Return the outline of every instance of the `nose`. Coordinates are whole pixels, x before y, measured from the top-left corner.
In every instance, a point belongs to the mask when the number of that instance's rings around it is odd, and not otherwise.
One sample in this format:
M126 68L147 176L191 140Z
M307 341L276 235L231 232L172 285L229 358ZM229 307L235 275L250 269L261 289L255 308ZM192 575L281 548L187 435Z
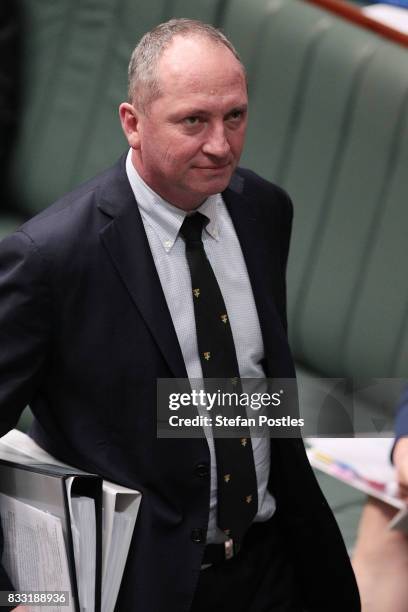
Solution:
M225 125L218 125L213 127L213 129L209 133L202 148L203 152L208 155L222 159L228 157L230 151L230 147L227 137L226 139L225 129Z

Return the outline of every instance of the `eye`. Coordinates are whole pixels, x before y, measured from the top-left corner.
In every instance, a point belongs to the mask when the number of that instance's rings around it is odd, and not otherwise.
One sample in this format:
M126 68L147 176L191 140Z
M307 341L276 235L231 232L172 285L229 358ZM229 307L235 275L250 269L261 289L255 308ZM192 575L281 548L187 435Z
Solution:
M241 120L242 119L244 115L244 111L240 110L236 109L238 110L233 110L228 116L228 120L237 121Z
M190 116L183 119L184 123L189 126L195 126L199 124L200 120L201 119L197 116Z

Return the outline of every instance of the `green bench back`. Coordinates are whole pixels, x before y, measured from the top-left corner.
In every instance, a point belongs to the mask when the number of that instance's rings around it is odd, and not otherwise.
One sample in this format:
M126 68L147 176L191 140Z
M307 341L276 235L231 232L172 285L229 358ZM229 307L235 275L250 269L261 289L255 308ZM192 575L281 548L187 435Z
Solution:
M22 214L33 214L76 185L111 165L125 149L126 142L120 128L117 107L127 96L127 66L131 51L142 34L156 24L173 16L192 17L214 22L223 4L222 0L203 0L197 3L184 0L152 0L148 2L138 2L134 0L43 0L22 0L26 23L24 41L24 95L23 116L12 168L12 182L15 200Z
M292 348L297 359L311 370L332 377L408 377L408 250L405 235L408 224L407 133L408 107L408 53L406 49L309 4L294 0L276 0L251 3L252 16L245 0L230 2L224 24L250 68L251 115L245 162L265 176L276 181L289 191L295 206L294 232L288 271L289 324Z

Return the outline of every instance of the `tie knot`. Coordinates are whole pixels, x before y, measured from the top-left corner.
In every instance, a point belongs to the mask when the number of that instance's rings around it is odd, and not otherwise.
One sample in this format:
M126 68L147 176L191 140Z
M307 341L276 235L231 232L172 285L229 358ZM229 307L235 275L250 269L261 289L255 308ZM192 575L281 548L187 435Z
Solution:
M186 216L180 229L180 233L185 241L187 245L202 243L202 231L209 221L210 220L199 212L189 216Z

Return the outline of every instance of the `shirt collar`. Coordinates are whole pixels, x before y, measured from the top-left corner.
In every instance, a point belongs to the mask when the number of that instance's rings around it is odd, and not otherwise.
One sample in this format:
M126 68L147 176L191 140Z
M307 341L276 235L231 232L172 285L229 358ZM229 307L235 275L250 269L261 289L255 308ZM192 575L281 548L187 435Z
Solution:
M155 192L145 183L136 170L132 162L131 157L132 149L130 149L126 159L126 173L143 219L146 222L152 227L166 252L170 252L176 240L182 224L187 213L171 204L165 200ZM218 193L207 198L197 210L206 217L210 220L204 230L215 240L219 240L218 206L222 201L222 195Z

